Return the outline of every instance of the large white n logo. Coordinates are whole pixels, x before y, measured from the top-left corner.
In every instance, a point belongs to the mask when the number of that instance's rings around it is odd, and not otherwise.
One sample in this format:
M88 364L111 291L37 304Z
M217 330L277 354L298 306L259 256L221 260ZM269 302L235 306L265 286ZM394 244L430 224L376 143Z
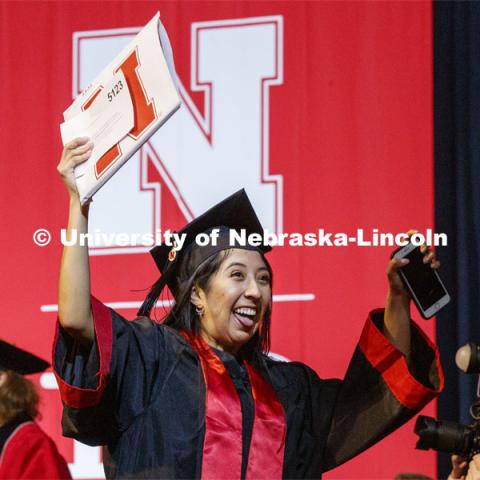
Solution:
M178 86L185 105L150 140L95 197L95 207L92 212L91 229L117 233L154 233L156 229L167 228L160 217L161 184L170 189L187 221L198 215L218 201L244 186L257 209L263 225L271 231L282 232L282 176L269 174L269 86L283 83L283 17L277 16L193 23L191 30L191 90L204 92L203 114L199 112L182 85ZM139 29L130 28L74 33L73 78L74 97L128 44ZM142 247L93 249L92 254L130 253L149 249ZM148 162L152 162L162 179L162 184L148 178Z

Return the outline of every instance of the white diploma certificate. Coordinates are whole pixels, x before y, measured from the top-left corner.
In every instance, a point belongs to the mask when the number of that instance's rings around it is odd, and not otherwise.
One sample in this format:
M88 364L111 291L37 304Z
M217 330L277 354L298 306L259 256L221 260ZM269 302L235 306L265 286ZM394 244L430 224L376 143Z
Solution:
M84 175L89 164L94 164L109 150L128 134L134 126L134 111L131 97L123 72L119 71L95 98L90 107L60 125L62 141L64 145L78 137L89 137L95 146L88 162L78 165L75 170L75 175L77 179Z
M91 157L75 169L76 182L82 204L86 203L150 137L179 107L181 102L173 79L176 75L171 55L171 48L165 31L160 21L160 15L158 12L152 19L119 54L76 99L64 113L64 123L59 127L64 145L76 137L90 137L94 144Z

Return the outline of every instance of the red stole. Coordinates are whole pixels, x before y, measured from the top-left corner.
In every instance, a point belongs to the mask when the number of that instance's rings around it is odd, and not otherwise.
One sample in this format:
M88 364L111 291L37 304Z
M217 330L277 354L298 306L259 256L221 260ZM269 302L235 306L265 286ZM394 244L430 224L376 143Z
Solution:
M202 338L193 337L183 332L182 333L199 357L206 386L205 413L205 435L201 478L207 480L225 478L240 479L242 460L242 417L240 400L232 380L224 365ZM252 390L255 414L246 475L246 479L280 479L282 475L286 428L284 411L271 385L246 362L245 363Z

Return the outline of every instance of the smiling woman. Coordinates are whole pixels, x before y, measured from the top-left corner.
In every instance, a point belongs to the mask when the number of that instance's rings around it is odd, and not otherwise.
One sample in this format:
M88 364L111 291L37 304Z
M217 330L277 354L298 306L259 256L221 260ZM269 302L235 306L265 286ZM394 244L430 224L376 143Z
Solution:
M371 311L344 380L323 380L303 363L275 361L268 356L272 293L272 271L265 257L271 247L231 242L231 230L261 233L263 229L244 191L239 191L191 222L179 232L186 239L182 250L162 244L151 251L161 275L152 287L134 321L129 322L90 295L90 277L87 246L77 245L65 246L62 260L59 294L59 328L56 336L54 366L64 406L63 433L89 445L105 445L104 464L107 478L272 479L287 478L319 478L323 472L347 461L399 427L442 390L443 379L436 349L409 318L409 298L396 271L405 262L394 258L387 267L389 286L385 309ZM66 146L58 168L70 193L70 216L68 229L87 233L88 209L81 209L73 178L73 167L87 158L92 148L82 138ZM176 301L162 324L151 320L149 314L166 285ZM432 253L426 251L423 259L438 268ZM213 240L205 246L197 243L198 234Z
M236 355L240 349L244 345L255 335L266 312L270 308L272 299L270 270L267 266L266 262L259 252L236 249L226 251L219 269L208 282L205 290L199 287L194 286L191 293L191 300L199 314L200 320L200 332L209 345Z

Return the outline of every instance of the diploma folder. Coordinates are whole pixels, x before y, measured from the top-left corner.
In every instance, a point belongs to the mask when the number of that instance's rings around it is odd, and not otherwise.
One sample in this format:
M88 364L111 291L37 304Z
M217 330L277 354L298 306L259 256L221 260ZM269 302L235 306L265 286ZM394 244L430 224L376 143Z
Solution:
M171 116L179 108L181 101L175 85L177 80L169 42L158 12L132 41L97 77L91 84L87 86L64 113L64 122L60 127L64 145L76 137L90 137L94 144L91 156L86 162L75 169L75 177L81 203L85 204L115 173Z

